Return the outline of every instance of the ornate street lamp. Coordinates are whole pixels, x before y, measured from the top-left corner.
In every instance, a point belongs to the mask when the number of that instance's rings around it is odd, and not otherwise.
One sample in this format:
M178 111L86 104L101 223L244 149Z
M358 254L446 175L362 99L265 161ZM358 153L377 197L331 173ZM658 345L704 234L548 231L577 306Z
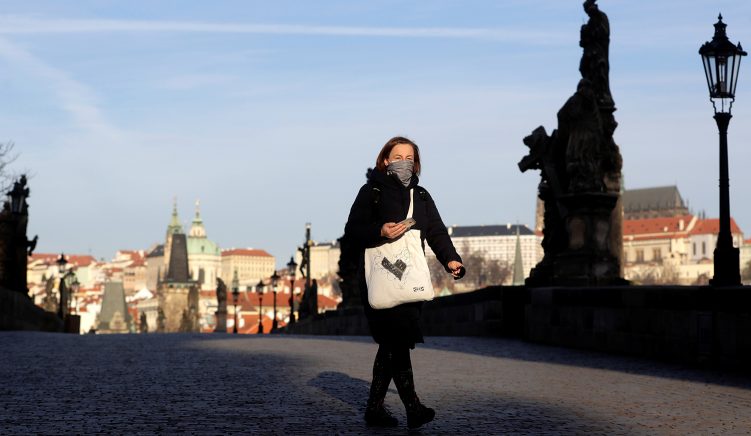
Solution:
M59 283L58 287L59 297L57 314L60 319L64 320L67 313L68 290L66 288L65 277L66 279L66 271L67 261L64 253L61 253L56 262L58 267L59 277Z
M238 334L238 313L237 308L239 293L239 281L237 271L235 268L232 281L232 291L234 310L234 319L233 334Z
M19 214L23 212L24 207L26 199L28 195L28 189L25 188L26 184L26 175L22 176L20 181L14 183L14 187L9 193L11 201L11 212L14 214Z
M290 278L290 295L289 299L290 313L290 317L289 324L293 325L295 321L294 304L294 285L296 273L297 264L294 260L294 256L292 256L289 263L287 264L288 270L288 274Z
M739 259L739 249L733 247L730 222L727 130L730 122L732 105L735 99L735 93L741 60L747 54L742 48L740 42L736 45L730 42L726 34L726 24L722 22L721 14L715 26L715 33L712 40L703 44L699 51L702 59L710 96L713 105L720 138L720 175L719 179L720 193L720 228L717 243L714 252L714 276L710 284L718 286L728 286L741 285Z
M276 332L278 327L277 322L277 300L278 284L280 277L275 270L271 277L271 281L272 289L274 295L273 304L274 304L273 309L273 316L271 332Z
M56 262L56 263L58 267L58 271L61 276L65 273L67 263L66 256L62 253L61 253Z
M258 295L259 303L259 314L258 329L257 334L263 334L263 326L262 322L263 312L263 304L264 284L261 278L256 286L256 291Z

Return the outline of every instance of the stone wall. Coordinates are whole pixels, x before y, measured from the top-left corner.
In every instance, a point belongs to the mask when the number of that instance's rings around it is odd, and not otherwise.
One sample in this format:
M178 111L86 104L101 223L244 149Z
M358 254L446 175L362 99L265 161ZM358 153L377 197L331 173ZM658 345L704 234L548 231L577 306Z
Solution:
M0 330L31 330L57 332L63 332L63 322L54 314L46 311L36 306L26 294L16 291L0 288Z
M441 297L424 304L422 316L423 334L433 336L520 336L524 329L523 316L526 298L524 287L496 287L483 288L474 292ZM286 331L297 334L330 335L369 335L368 323L362 308L350 308L337 311L328 311L313 318L308 318L297 322Z
M730 366L751 363L751 289L742 287L728 288L664 286L659 287L559 288L539 288L529 290L529 302L526 306L524 339L554 345L582 348L694 363L713 363Z
M422 316L423 330L426 336L506 336L557 346L572 347L696 364L709 364L730 367L748 366L751 362L751 287L723 288L675 286L631 287L624 286L593 288L559 287L551 288L492 287L468 293L438 298L425 304ZM369 335L368 325L361 308L339 311L332 311L296 323L291 329L291 333L325 335Z

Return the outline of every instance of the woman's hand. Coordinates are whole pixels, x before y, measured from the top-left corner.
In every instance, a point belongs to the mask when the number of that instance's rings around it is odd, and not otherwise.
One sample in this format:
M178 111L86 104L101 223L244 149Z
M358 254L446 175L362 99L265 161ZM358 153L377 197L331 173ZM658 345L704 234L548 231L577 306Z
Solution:
M461 263L457 261L449 261L447 265L453 277L458 278L460 277L461 271L463 267L462 263Z
M393 239L397 238L406 232L407 228L405 225L397 223L389 222L391 223L386 223L382 226L381 231L381 236L385 237L389 239Z

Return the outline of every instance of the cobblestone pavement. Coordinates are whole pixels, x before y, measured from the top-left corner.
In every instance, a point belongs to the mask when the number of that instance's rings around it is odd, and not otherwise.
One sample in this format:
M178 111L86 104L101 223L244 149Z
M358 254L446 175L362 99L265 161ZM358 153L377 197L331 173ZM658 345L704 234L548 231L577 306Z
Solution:
M362 418L376 346L369 338L338 337L197 335L68 335L31 332L0 332L0 378L0 434L104 433L109 434L159 433L332 434L406 434L406 416L392 384L386 403L401 423L398 429L372 430L365 427ZM423 402L437 410L437 419L419 431L423 434L751 434L751 377L640 360L536 345L513 340L481 338L432 337L412 353L416 385Z

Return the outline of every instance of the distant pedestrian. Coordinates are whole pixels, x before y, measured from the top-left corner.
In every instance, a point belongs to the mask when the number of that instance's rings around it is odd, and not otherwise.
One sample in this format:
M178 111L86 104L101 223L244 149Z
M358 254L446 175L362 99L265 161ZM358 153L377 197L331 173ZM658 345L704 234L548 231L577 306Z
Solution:
M361 282L365 311L373 338L379 345L373 367L373 377L365 413L365 420L368 426L389 427L398 426L398 421L384 408L384 400L392 377L406 409L409 428L417 428L434 419L436 411L422 405L415 392L410 354L416 343L424 342L419 322L423 301L407 302L390 306L389 301L401 301L398 292L406 292L406 297L427 300L432 299L433 293L424 253L424 243L427 242L444 268L457 279L464 275L464 268L431 196L417 183L421 167L418 145L405 137L394 137L385 144L378 155L375 169L371 171L367 182L360 190L351 208L345 230L347 237L366 251L359 263ZM378 307L388 307L375 309L372 302L378 300Z

